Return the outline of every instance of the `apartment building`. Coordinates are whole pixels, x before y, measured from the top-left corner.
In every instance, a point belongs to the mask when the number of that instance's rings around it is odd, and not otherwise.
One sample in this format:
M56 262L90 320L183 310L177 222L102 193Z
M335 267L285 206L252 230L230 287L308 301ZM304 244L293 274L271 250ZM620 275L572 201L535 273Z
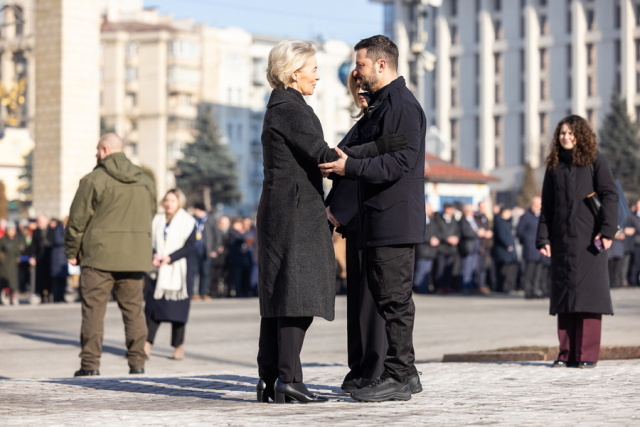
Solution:
M502 182L492 185L493 190L509 192L519 186L523 165L529 162L535 169L543 166L555 125L564 116L573 113L586 117L596 129L608 111L610 97L614 91L626 99L629 113L635 118L640 112L640 0L445 0L440 7L423 6L430 1L372 0L385 3L386 28L389 34L407 42L405 51L411 63L416 61L408 47L424 41L424 48L437 56L434 71L425 74L421 82L423 105L429 121L442 143L429 147L432 152L457 164L502 177ZM415 22L423 23L418 29Z

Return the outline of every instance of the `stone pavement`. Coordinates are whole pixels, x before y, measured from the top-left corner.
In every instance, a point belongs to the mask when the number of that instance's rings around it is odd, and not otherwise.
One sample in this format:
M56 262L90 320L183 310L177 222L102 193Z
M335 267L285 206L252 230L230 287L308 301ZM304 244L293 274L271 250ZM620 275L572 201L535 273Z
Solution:
M327 404L254 404L256 375L255 360L258 320L256 299L194 302L188 329L185 361L170 361L169 326L163 326L144 375L127 375L121 318L115 304L108 307L101 377L70 378L78 365L79 304L0 307L0 378L0 424L4 426L27 425L277 425L436 425L448 426L467 425L602 426L637 425L640 421L640 360L601 361L595 369L549 369L550 363L532 362L506 363L439 363L444 353L485 350L523 345L555 345L555 319L547 315L548 301L529 301L515 296L463 297L416 296L417 318L415 335L416 349L424 391L407 402L357 403L338 389L346 369L345 298L338 297L336 322L316 320L309 331L302 357L305 367L305 381L310 389L331 398ZM616 315L604 318L603 345L639 345L640 289L617 289L612 292Z

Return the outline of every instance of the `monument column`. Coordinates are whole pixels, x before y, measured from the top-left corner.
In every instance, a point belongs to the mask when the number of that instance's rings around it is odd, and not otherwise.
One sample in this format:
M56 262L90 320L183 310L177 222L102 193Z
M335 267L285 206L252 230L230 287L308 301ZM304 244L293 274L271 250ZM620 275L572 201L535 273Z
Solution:
M97 141L99 137L99 92L100 18L98 2L83 0L35 0L35 49L33 57L35 61L35 92L34 137L35 143L33 177L33 201L35 214L41 213L61 218L66 216L81 177L92 170L96 162L95 156Z

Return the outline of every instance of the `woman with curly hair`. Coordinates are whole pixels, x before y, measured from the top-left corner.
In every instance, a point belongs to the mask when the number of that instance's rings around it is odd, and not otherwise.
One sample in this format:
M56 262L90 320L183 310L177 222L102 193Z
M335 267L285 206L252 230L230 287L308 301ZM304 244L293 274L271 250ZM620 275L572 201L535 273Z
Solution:
M609 285L606 250L610 247L617 230L618 198L615 183L607 161L598 151L596 135L586 120L576 115L570 115L559 122L554 133L542 189L542 209L537 233L536 246L542 254L551 258L551 271L550 314L558 316L559 355L552 367L570 367L591 368L597 365L600 347L602 314L613 314ZM595 218L585 198L595 191L601 202L599 221Z

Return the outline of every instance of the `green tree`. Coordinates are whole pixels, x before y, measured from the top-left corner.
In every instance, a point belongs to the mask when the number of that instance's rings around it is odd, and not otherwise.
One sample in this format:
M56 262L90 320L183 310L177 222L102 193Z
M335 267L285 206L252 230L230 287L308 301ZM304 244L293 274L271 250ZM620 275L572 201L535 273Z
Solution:
M519 194L517 198L517 202L520 207L524 208L528 208L531 202L532 198L540 194L536 181L535 174L534 170L528 162L524 167L523 177Z
M22 173L19 178L22 182L18 190L22 194L24 195L27 201L31 201L33 191L32 187L33 179L33 156L34 150L32 150L24 156L24 164L23 168Z
M183 158L177 161L175 174L178 187L182 189L190 199L201 200L209 211L214 203L222 203L232 205L240 201L241 195L237 185L238 178L236 168L236 162L231 153L228 146L220 143L217 127L210 116L209 110L205 112L198 117L196 140L183 148Z
M633 122L628 114L625 100L614 91L610 103L610 111L605 117L599 131L600 149L607 159L615 176L619 179L625 191L627 198L636 199L640 197L640 176L637 172L637 168L640 163L640 141L637 124Z

